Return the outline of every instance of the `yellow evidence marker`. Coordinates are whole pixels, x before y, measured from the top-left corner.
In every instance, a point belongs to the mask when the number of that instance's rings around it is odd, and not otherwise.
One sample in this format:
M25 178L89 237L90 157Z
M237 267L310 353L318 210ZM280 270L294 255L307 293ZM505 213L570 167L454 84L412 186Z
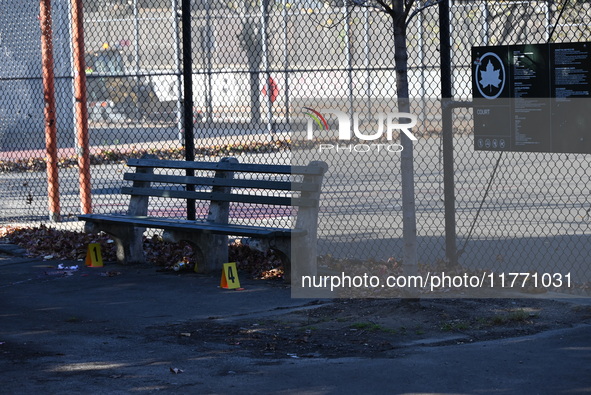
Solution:
M101 247L99 243L90 243L88 246L85 264L90 267L103 267L103 262L102 258Z
M240 288L240 283L236 267L236 262L232 262L230 263L224 263L222 272L220 288L233 289Z

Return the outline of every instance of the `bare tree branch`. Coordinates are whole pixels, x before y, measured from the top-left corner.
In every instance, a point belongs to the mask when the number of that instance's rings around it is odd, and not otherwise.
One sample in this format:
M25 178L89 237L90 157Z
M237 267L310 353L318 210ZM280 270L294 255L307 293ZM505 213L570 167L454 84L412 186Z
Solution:
M423 5L415 9L406 20L407 26L414 16L426 9L433 6L440 4L443 0L427 0Z
M382 0L376 0L376 1L381 7L381 11L388 13L391 17L395 18L396 16L395 14L394 7L391 6L387 4ZM393 0L395 1L397 0Z
M409 1L405 1L404 6L405 4L404 11L404 16L405 22L407 18L414 5L415 1L416 0L407 0Z

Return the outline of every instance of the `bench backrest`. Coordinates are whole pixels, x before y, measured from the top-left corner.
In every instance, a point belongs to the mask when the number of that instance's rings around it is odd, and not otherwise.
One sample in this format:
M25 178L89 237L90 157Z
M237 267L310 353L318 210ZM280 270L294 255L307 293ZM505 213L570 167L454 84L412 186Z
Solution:
M133 181L132 187L123 187L121 192L132 196L129 211L129 215L147 215L148 197L158 197L211 201L208 219L217 222L227 222L229 202L300 207L298 217L308 208L317 213L323 177L328 168L324 162L312 162L306 166L272 165L263 164L239 163L236 158L225 158L218 162L177 161L153 159L129 159L126 165L136 168L136 172L124 173L124 180ZM183 170L184 174L164 174L153 171L157 169ZM296 181L289 180L295 177L300 180Z

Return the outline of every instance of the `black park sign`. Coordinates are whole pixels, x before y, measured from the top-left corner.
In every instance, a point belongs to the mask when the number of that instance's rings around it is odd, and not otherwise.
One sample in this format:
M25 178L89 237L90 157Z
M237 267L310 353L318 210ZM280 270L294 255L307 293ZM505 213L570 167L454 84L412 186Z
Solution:
M589 95L591 91L591 43L573 43L532 44L472 47L472 84L474 104L474 142L475 150L572 153L591 153L591 101Z

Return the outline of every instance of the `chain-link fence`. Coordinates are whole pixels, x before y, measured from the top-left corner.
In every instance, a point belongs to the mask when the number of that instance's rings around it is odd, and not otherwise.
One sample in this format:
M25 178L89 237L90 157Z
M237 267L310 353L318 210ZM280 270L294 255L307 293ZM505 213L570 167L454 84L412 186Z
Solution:
M455 134L455 157L457 224L460 261L469 261L500 270L523 271L571 271L581 278L589 279L589 250L586 243L589 233L589 190L587 181L588 155L514 152L494 153L473 150L474 139L472 134ZM588 41L591 11L587 2L564 2L560 4L548 2L466 2L455 5L452 19L453 45L452 59L455 67L454 96L458 99L470 98L470 46ZM456 121L471 119L472 109L461 109L453 113Z
M182 25L187 19L191 23L193 115L196 157L212 161L231 154L246 162L289 164L293 158L289 148L292 133L310 130L319 138L322 132L311 119L310 110L337 109L360 119L358 128L368 133L377 126L378 114L396 111L396 76L391 16L372 8L337 2L275 0L222 2L192 1L190 16L182 14L180 0L86 1L84 5L85 69L90 144L93 212L125 212L128 200L117 193L122 184L123 158L152 153L164 158L184 159L183 44ZM461 263L499 269L572 270L589 281L589 246L588 156L572 154L506 153L474 151L472 108L454 109L454 161L457 242ZM2 171L1 221L5 224L43 222L48 216L41 63L38 4L3 0L0 33L0 127ZM403 246L400 155L386 151L366 152L337 144L322 154L330 165L323 193L319 234L321 254L359 258L400 257ZM416 2L422 10L409 16L407 27L409 92L412 114L417 115L414 169L419 262L432 263L445 257L440 72L439 12L436 3ZM471 100L471 46L588 40L591 14L588 2L504 1L455 1L450 5L453 98L464 102ZM52 11L59 170L60 215L67 224L80 212L73 91L76 77L72 67L71 0L53 0ZM163 202L153 208L179 218L187 215L182 201L177 203ZM269 221L284 219L282 210L262 215ZM299 153L301 161L314 158L316 153ZM332 128L337 118L326 117Z

